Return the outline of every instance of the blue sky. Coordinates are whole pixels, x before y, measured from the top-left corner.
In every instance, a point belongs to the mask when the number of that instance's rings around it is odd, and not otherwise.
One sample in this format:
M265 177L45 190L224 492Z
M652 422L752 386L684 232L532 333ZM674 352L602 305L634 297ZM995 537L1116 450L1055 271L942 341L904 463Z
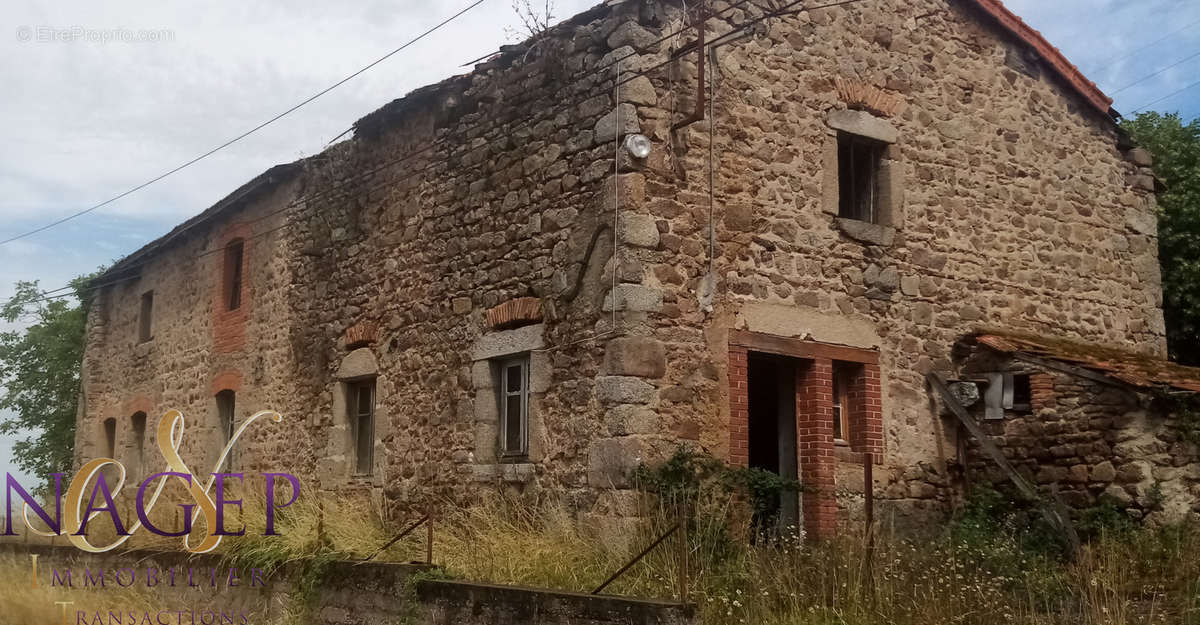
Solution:
M319 1L210 3L203 7L179 0L151 3L122 0L101 3L69 0L51 3L16 0L5 3L5 30L0 32L0 73L6 93L0 100L0 126L7 143L0 155L0 240L107 199L231 138L334 82L465 6L468 2L368 1L347 4ZM460 65L494 50L521 29L508 0L489 0L453 24L271 127L164 181L84 217L30 238L0 246L0 297L7 297L15 280L34 279L51 289L137 249L272 165L317 153L356 119L412 89L467 70ZM1177 0L1008 0L1008 6L1041 32L1111 96L1124 114L1200 80L1200 2ZM1151 107L1200 117L1199 85ZM555 13L565 17L589 7L594 0L559 0ZM9 441L0 437L0 468L11 471ZM136 34L131 41L103 41L115 28ZM1136 82L1193 55L1198 55L1141 82Z

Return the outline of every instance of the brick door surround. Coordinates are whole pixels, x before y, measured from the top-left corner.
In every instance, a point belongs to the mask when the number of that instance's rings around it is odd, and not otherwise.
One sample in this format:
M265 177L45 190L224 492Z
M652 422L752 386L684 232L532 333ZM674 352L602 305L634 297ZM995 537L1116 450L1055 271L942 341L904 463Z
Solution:
M818 539L831 538L836 531L837 511L835 476L837 460L833 427L833 371L835 362L859 364L849 382L849 404L846 408L850 419L852 452L882 453L882 414L878 352L870 350L731 329L728 344L730 413L728 463L738 466L749 466L749 357L751 353L766 353L797 359L796 401L796 422L799 476L804 488L801 495L803 524L807 535Z

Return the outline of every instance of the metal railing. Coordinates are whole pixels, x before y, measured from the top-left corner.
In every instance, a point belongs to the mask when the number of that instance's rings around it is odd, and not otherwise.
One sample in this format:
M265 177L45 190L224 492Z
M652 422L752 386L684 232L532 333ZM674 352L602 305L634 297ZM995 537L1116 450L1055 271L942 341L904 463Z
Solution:
M687 504L680 504L678 511L678 520L666 531L620 568L590 593L595 596L600 593L674 534L679 533L678 548L679 567L678 586L678 597L680 602L686 602L688 596L690 547L688 535L689 513Z
M398 542L402 540L408 536L419 527L424 524L426 528L426 543L425 564L433 565L434 521L434 515L431 509L423 517L412 523L377 550L360 562L366 562L370 561Z

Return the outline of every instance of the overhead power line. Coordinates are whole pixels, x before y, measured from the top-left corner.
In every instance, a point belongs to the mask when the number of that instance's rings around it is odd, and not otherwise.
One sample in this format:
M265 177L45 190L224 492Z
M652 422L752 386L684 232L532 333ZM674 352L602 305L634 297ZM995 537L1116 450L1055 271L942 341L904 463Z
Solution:
M184 163L153 178L104 201L47 224L0 241L0 246L44 231L85 215L134 193L176 173L249 136L317 99L365 72L438 30L484 2L486 0L475 0L474 2L391 51L349 75L282 112L239 135Z
M1132 57L1165 41L1175 35L1194 26L1200 24L1200 19L1198 19L1170 32L1151 42L1132 51L1118 55L1097 64L1098 67L1110 65L1118 61Z
M445 135L423 147L359 172L337 182L332 186L292 200L280 207L245 223L255 223L268 219L299 205L309 203L346 188L356 181L370 178L380 171L411 161L422 155L451 144L453 140L469 134L470 129L466 128ZM795 14L801 12L857 4L867 0L835 0L825 3L796 8L803 0L790 0L776 10L765 10L762 16L751 18L705 44L704 49L711 49L732 43L749 32L752 26L767 19ZM508 135L541 121L553 118L598 95L585 88L585 92L573 98L564 98L558 106L542 111L507 129ZM467 154L486 146L467 147L445 159L434 161L385 184L394 186L421 175L450 160L462 160ZM628 55L600 64L565 83L552 99L557 99L562 91L609 69L633 55ZM634 72L622 73L621 78L613 81L619 87L657 70L678 59L677 53L673 53L665 60ZM749 0L739 0L728 7L711 15L715 17L731 12L746 4L763 9ZM685 25L679 29L665 35L647 46L656 45L695 27L690 25ZM134 279L138 276L129 276L91 285L89 290ZM290 225L286 223L255 234L250 238L260 238ZM193 256L198 259L222 251L224 247L202 251ZM31 300L28 304L74 295L70 293ZM539 98L530 93L528 99L512 107L519 109ZM144 266L150 260L141 260L122 269L130 270Z
M1190 55L1172 64L1162 68L1135 81L1124 86L1109 94L1111 96L1115 95L1146 81L1186 62L1195 58L1200 57L1200 51Z
M1200 81L1197 81L1148 103L1141 106L1133 110L1132 115L1143 111L1161 102L1169 99L1175 96L1190 90L1200 85Z

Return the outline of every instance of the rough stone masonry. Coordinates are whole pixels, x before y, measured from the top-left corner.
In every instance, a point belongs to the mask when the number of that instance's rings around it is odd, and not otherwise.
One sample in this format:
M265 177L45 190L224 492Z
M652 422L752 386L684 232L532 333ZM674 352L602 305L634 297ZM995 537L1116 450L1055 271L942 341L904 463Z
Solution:
M925 372L960 377L951 352L957 340L984 325L1115 346L1161 360L1165 353L1152 172L1147 154L1128 143L1114 124L1108 100L1051 46L994 0L870 1L809 10L801 3L770 14L763 3L714 1L684 15L680 3L632 0L602 4L476 65L472 72L412 92L354 123L354 136L313 157L270 169L210 208L107 270L89 316L77 450L79 459L111 453L143 475L150 469L145 420L177 408L189 418L182 452L196 467L210 468L234 424L263 408L281 411L284 423L251 428L237 446L236 468L301 473L309 487L369 498L390 512L448 496L465 503L501 491L560 494L581 514L620 519L635 511L629 471L687 444L734 462L798 476L810 487L789 513L815 535L827 535L860 505L863 461L871 453L881 514L915 524L943 514L962 486L963 434L925 388ZM622 144L633 134L648 137L651 153L640 159Z

